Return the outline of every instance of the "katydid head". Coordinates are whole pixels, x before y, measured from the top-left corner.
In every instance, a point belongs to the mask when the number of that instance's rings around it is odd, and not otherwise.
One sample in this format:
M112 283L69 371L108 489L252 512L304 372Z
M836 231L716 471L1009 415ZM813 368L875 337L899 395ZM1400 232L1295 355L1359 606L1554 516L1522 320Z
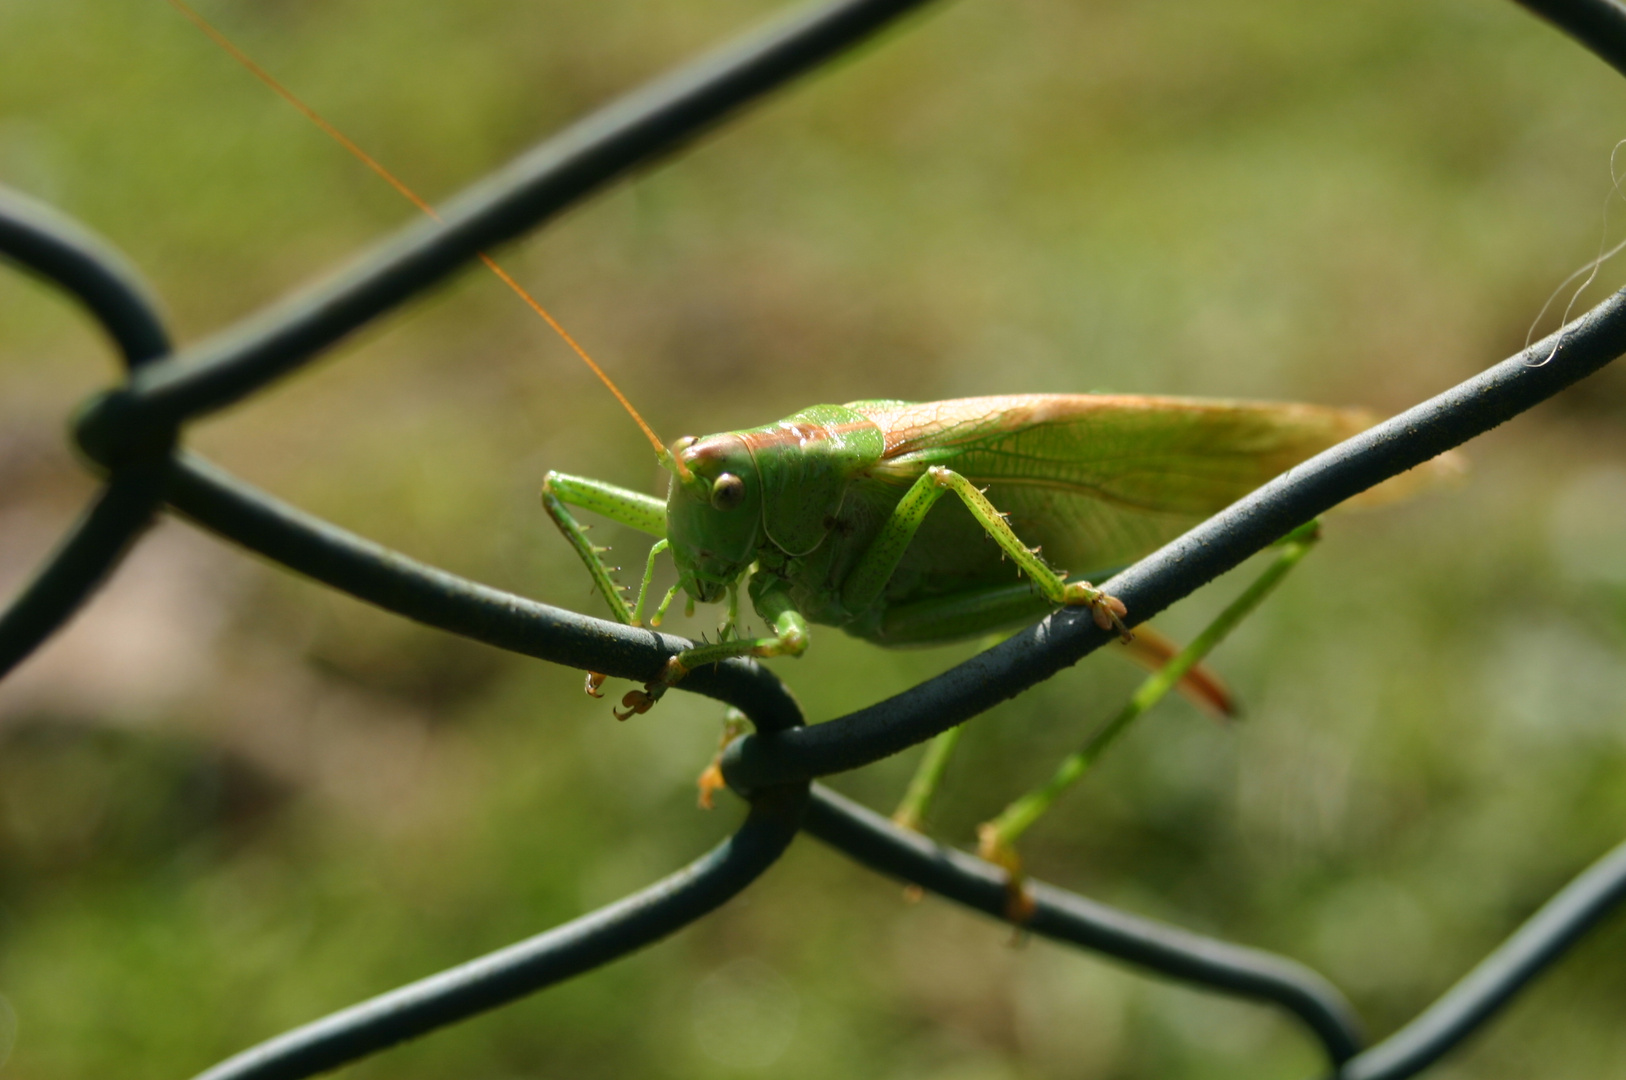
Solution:
M709 603L721 600L728 585L738 581L753 561L762 542L761 483L750 449L739 434L729 433L698 439L690 437L679 440L662 460L673 473L667 504L667 539L684 588L696 600Z

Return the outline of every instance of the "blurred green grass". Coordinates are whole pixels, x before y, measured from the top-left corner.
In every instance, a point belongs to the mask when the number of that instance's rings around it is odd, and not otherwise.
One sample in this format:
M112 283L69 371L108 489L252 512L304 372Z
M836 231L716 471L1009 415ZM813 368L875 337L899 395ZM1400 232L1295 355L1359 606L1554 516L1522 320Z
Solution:
M664 437L763 422L815 401L1102 389L1320 401L1398 410L1516 350L1550 289L1595 250L1624 89L1609 70L1510 4L1478 0L1325 5L962 0L934 11L507 252L505 261L606 364ZM165 525L73 629L0 689L0 992L18 1018L7 1078L176 1077L304 1020L555 924L676 868L732 828L739 810L694 811L692 781L716 741L716 710L683 694L624 726L579 693L579 676L404 624ZM1470 483L1402 507L1332 517L1323 546L1215 658L1248 707L1244 722L1221 729L1176 703L1160 708L1025 845L1034 873L1130 908L1304 958L1347 988L1380 1034L1409 1018L1623 831L1626 820L1626 380L1607 372L1472 445ZM1012 950L1007 929L933 900L906 906L896 889L807 840L727 910L636 957L354 1068L356 1076L1274 1077L1315 1073L1314 1049L1288 1021L1037 941ZM115 241L155 284L182 342L197 340L340 263L412 212L162 4L0 4L0 181L52 202ZM268 393L196 428L194 443L252 482L415 557L553 603L597 614L598 602L535 502L548 467L649 489L658 479L637 432L568 354L497 284L473 271ZM444 198L575 116L780 7L756 0L451 5L289 1L205 8L242 46L431 199ZM0 565L14 578L41 556L87 490L60 433L74 402L109 379L107 348L58 297L12 274L0 281ZM1437 1075L1593 1077L1619 1065L1626 929L1617 916ZM959 842L1123 700L1134 673L1093 660L971 724L937 814L936 832ZM777 665L816 720L909 686L967 651L884 652L823 630L805 660ZM835 781L873 806L893 804L911 755ZM1166 629L1189 634L1238 587L1232 578L1169 613ZM731 1009L774 1037L731 1036Z

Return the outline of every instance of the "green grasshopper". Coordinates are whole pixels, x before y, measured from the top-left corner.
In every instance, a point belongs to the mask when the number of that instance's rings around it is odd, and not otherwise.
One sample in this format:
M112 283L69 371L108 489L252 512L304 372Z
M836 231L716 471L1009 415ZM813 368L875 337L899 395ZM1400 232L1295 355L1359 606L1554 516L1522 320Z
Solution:
M1001 632L1063 606L1086 606L1099 626L1131 641L1124 604L1087 581L1137 560L1288 468L1369 426L1376 419L1364 411L1307 405L1144 396L1055 394L982 397L921 404L884 400L813 406L772 424L664 445L608 376L542 306L487 254L480 259L562 337L636 420L670 477L665 501L599 481L549 471L541 489L545 507L584 563L615 619L641 625L659 554L669 550L679 576L648 621L658 624L680 591L693 603L727 602L718 638L672 657L658 678L624 695L618 719L645 712L691 669L735 657L799 655L808 647L810 623L829 625L885 646L926 645ZM1042 787L1019 799L979 830L979 852L1009 871L1008 915L1020 925L1031 911L1015 842L1133 721L1177 685L1212 710L1230 711L1225 690L1200 665L1203 656L1267 594L1314 540L1307 525L1290 535L1273 566L1184 651L1142 627L1136 659L1160 671ZM633 607L570 508L585 509L656 537ZM430 205L253 62L182 0L168 0L182 15L432 218ZM918 829L960 731L952 728L930 746L894 820ZM740 636L741 584L772 633L761 637ZM723 782L716 761L701 777L702 805ZM1426 472L1447 475L1461 466L1448 456ZM604 675L588 673L587 692L599 697ZM724 743L744 724L737 714L725 726Z
M829 625L885 646L934 644L1004 630L1062 606L1087 606L1098 624L1128 637L1125 606L1084 579L1141 557L1286 469L1363 429L1375 420L1365 411L1308 405L1123 395L1031 394L915 404L883 400L812 406L774 424L700 438L684 437L667 450L648 432L671 482L665 501L598 481L549 471L541 487L544 506L583 560L616 620L640 626L658 555L669 550L679 576L649 621L656 626L680 590L694 603L728 603L718 639L678 654L658 679L624 695L618 719L644 712L693 668L733 657L799 655L808 647L809 623ZM633 607L568 507L583 508L656 537ZM746 580L751 603L772 634L739 637L739 589ZM598 697L604 676L589 674L587 691Z
M1064 605L1088 606L1098 624L1130 640L1124 604L1085 581L1148 553L1285 469L1370 425L1374 418L1361 411L1304 405L1137 396L1046 394L977 398L922 404L883 400L813 406L775 424L664 445L607 375L545 309L487 254L480 258L571 346L638 423L671 477L666 502L602 482L550 471L543 482L543 503L582 559L615 619L641 625L658 554L669 549L679 575L649 622L656 626L680 590L693 602L728 602L719 638L673 657L659 678L624 696L619 719L645 712L692 668L734 657L800 655L807 647L809 622L830 625L884 645L932 644L1004 630ZM657 537L633 608L568 506L589 510ZM424 199L334 128L181 0L168 0L182 15L430 217L439 217ZM739 587L748 579L751 602L773 633L752 639L739 636ZM1174 646L1153 636L1139 659L1154 666L1174 658ZM1220 695L1194 671L1187 689L1211 701ZM587 691L597 697L605 676L589 673Z

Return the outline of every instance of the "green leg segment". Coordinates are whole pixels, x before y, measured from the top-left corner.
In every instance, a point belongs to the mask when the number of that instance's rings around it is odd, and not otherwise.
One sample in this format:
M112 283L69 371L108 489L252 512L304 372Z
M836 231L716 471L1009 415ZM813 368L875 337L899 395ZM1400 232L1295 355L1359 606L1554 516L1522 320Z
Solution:
M682 590L682 585L680 581L671 587L662 599L650 621L651 626L660 626L672 602Z
M843 584L841 601L848 611L861 611L877 601L932 506L946 493L953 492L1006 554L1053 605L1088 605L1102 629L1115 628L1128 639L1128 631L1120 619L1126 612L1122 603L1085 582L1067 582L1020 540L1002 515L966 477L942 466L933 466L914 483Z
M931 741L892 819L898 826L917 832L922 831L931 802L941 782L964 729L964 725L959 725L941 733Z
M543 489L544 500L551 492L559 501L598 514L660 539L666 535L666 514L664 500L596 480L551 471L544 476Z
M644 609L654 574L657 555L669 548L669 541L662 539L651 547L635 604L631 613L631 625L642 625ZM670 602L670 593L659 608L659 613L664 613L665 605ZM654 624L658 626L658 616Z
M674 685L695 668L737 657L750 656L764 658L787 655L799 656L806 650L808 639L808 625L783 589L771 585L753 594L754 606L774 631L772 636L753 638L737 638L698 646L682 653L670 660L660 679L645 685L644 691L631 691L623 697L623 704L627 711L615 713L619 719L646 712Z
M1050 808L1063 793L1076 783L1137 718L1149 710L1263 601L1288 572L1306 555L1318 538L1319 523L1313 521L1289 534L1280 544L1279 554L1269 567L1196 638L1165 666L1145 680L1119 714L1095 733L1081 750L1067 757L1049 782L1009 805L997 818L979 827L979 855L1013 871L1013 887L1020 891L1019 864L1013 846L1016 840ZM1022 907L1013 899L1012 911Z
M566 504L589 510L631 527L663 538L665 530L665 510L659 500L597 481L550 471L544 478L541 495L544 508L578 553L616 621L635 626L638 620L622 595L623 587L614 580L611 569L600 556L610 549L593 545L587 536L587 528L577 522ZM653 571L653 551L645 578L645 589ZM638 607L641 613L644 593L640 591ZM656 547L665 546L664 538Z
M546 510L576 550L615 618L626 625L641 625L657 555L667 548L665 505L658 499L590 479L550 471L543 480L542 500ZM807 623L783 591L768 586L752 596L757 610L772 626L773 636L743 640L733 637L738 615L737 586L730 586L727 620L720 641L688 650L669 662L661 678L622 698L626 712L616 711L619 720L647 710L692 668L739 656L799 655L807 648ZM601 557L607 549L591 544L585 527L577 522L567 506L586 509L660 538L651 550L635 605L629 609L611 569ZM650 623L657 626L680 588L674 587L662 600ZM605 677L596 673L588 673L587 692L596 697Z
M931 741L921 759L901 801L892 816L892 820L901 827L919 832L923 831L930 806L943 780L964 729L964 725L959 725L940 734ZM981 643L981 648L991 648L1011 635L1001 632L985 636Z
M685 671L701 666L740 656L773 657L787 655L798 656L806 650L808 638L807 622L782 589L768 588L753 597L755 607L773 630L772 636L736 639L698 646L681 654L677 659Z
M544 478L540 497L545 509L581 559L616 620L626 625L639 625L649 585L653 575L655 556L666 547L664 504L658 499L598 481L550 471ZM635 608L629 609L622 593L624 588L613 579L613 569L600 557L610 549L592 544L587 535L587 526L581 525L569 511L567 504L592 511L625 525L661 538L651 551ZM607 677L595 671L586 675L586 692L593 697L601 697L600 688Z
M739 581L728 583L727 590L727 603L725 617L719 628L719 641L727 641L738 636L739 608Z

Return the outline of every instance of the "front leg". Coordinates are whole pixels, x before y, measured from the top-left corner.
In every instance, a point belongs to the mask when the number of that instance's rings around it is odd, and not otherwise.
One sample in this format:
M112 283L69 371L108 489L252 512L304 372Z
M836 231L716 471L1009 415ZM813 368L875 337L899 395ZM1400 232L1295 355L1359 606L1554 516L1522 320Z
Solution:
M587 526L581 526L567 508L567 504L590 510L620 523L660 538L665 536L665 507L659 500L602 482L551 471L544 476L541 497L545 509L583 561L597 589L609 605L614 618L623 624L637 625L634 615L621 594L623 588L612 577L613 571L600 556L610 549L593 545L587 537ZM644 581L646 585L654 564L652 560Z
M1067 582L1019 539L1002 515L973 483L962 475L942 466L932 466L911 486L843 584L841 600L848 612L861 612L877 601L932 506L946 493L954 492L982 527L1053 605L1088 606L1097 625L1106 630L1116 629L1127 643L1133 636L1120 618L1128 612L1122 602L1083 581Z
M610 608L612 617L626 625L640 625L648 588L654 572L655 555L666 548L664 504L655 498L602 482L551 471L544 476L541 498L546 511L583 561L598 591ZM587 535L588 527L579 524L567 508L567 504L590 510L620 523L661 538L651 550L635 608L629 608L622 594L624 588L613 579L613 569L600 557L610 549L592 544ZM606 676L590 671L586 678L586 693L598 698Z
M805 618L795 606L784 583L779 578L754 578L751 591L754 607L773 629L772 637L740 638L697 646L671 658L659 679L647 684L643 691L631 691L622 698L626 713L616 711L616 717L621 720L646 712L674 685L696 668L734 658L747 656L765 658L788 655L800 656L808 645L808 626Z

